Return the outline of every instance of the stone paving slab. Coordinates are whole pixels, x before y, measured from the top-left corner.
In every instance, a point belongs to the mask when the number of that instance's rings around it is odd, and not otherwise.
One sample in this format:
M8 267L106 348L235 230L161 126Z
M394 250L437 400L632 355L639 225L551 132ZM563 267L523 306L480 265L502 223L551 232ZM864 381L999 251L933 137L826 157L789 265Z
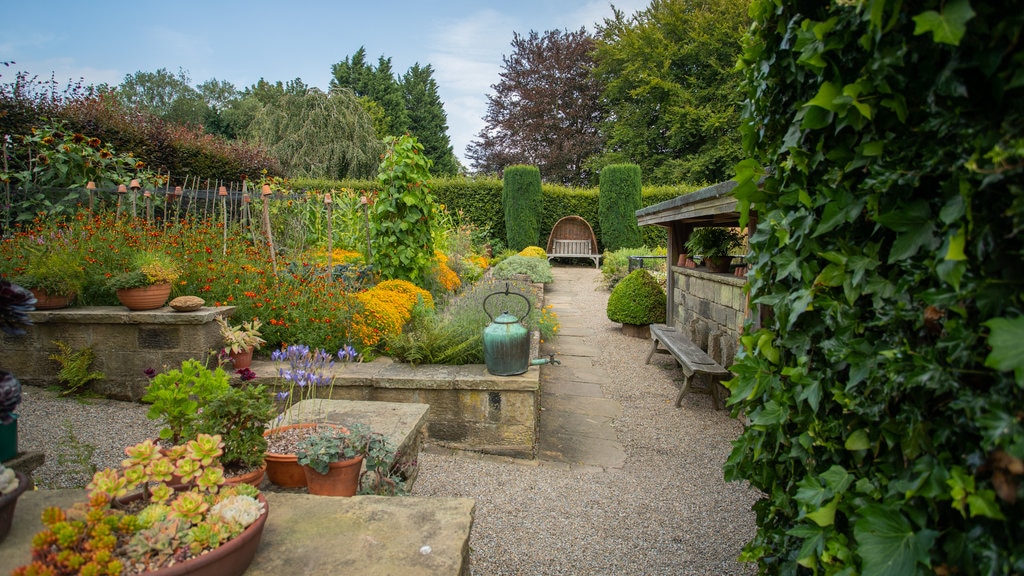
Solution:
M561 365L548 368L547 367L541 377L542 387L542 396L544 387L550 382L556 380L570 382L582 382L600 384L610 383L610 379L605 370L591 365L589 366L569 367Z
M469 540L475 513L475 501L464 498L436 498L359 496L350 498L267 492L268 518L257 554L245 576L277 576L291 574L341 574L423 576L465 576L469 574ZM6 574L31 560L30 549L32 537L43 528L40 519L42 511L49 506L67 507L85 499L85 490L39 490L25 492L18 500L11 532L0 545L0 573Z
M567 463L576 465L595 466L606 468L621 468L625 464L626 454L621 444L616 440L608 440L590 437L584 437L573 434L548 434L539 445L538 458L544 460Z
M543 407L546 396L551 394L562 395L592 397L602 397L602 392L600 384L588 382L572 381L553 378L549 380L542 379L543 393L541 396L541 403Z
M617 401L599 397L572 396L553 394L544 394L541 400L542 409L577 413L610 419L622 418L622 407Z
M593 357L600 353L591 346L586 344L583 337L573 336L560 336L557 342L552 343L549 349L555 353L557 359L562 360L562 356L568 356Z
M594 438L612 441L617 439L616 431L612 425L612 419L589 414L569 412L560 412L552 418L542 418L539 432L543 435L565 435L578 436L590 439Z

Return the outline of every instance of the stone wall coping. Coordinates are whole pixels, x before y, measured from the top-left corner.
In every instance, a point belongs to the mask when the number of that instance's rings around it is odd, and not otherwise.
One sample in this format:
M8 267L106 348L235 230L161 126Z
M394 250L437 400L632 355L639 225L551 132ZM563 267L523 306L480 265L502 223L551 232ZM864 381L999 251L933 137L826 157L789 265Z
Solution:
M723 284L739 287L743 287L746 283L746 278L741 278L724 273L710 273L702 270L676 266L672 266L672 271L677 274L686 275Z
M83 324L151 324L174 325L201 325L212 321L219 317L230 317L235 311L235 306L204 307L192 312L178 312L167 306L153 310L139 311L131 311L122 306L85 306L52 310L32 311L27 314L34 324L56 323Z

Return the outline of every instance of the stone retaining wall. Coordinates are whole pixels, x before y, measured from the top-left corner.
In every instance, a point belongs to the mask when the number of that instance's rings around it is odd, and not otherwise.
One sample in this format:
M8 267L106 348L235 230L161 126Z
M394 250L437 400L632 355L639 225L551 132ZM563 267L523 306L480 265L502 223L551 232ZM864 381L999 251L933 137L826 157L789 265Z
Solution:
M122 400L138 401L149 382L144 370L151 368L161 372L165 367L179 367L183 361L192 358L210 361L210 352L222 346L222 339L215 319L220 316L230 316L236 307L206 307L194 312L176 312L167 307L149 311L129 311L121 306L96 306L29 312L33 324L24 336L10 336L0 333L0 367L12 373L25 384L44 386L58 386L57 373L61 365L48 357L60 352L53 341L61 341L76 351L91 347L96 356L92 368L103 373L105 379L92 382L89 389L104 396Z
M674 277L674 325L680 329L684 329L696 318L702 319L707 323L710 333L725 332L735 342L739 341L747 311L746 296L743 292L745 278L740 278L727 274L710 273L703 270L672 266Z

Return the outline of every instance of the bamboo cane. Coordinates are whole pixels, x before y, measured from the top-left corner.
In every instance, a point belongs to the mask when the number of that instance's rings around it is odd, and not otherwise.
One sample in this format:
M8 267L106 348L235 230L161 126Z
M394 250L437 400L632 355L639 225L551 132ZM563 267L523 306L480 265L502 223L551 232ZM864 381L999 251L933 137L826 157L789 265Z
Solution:
M269 198L272 193L271 187L265 183L262 188L263 208L263 222L271 257L273 272L275 280L277 276L276 255L270 222L269 209Z
M330 192L324 194L324 202L326 206L327 218L328 253L328 278L329 282L333 283L333 274L334 270L333 265L333 225L332 206L333 208L332 196Z

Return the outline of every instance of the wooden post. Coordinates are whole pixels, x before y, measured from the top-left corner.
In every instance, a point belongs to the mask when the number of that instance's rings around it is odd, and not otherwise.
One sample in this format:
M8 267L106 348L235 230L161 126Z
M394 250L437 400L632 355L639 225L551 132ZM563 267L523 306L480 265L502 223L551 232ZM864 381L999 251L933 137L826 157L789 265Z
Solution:
M330 282L333 282L333 248L332 201L332 197L330 192L324 194L324 204L326 205L328 238L328 278Z
M263 211L263 220L264 226L271 257L274 276L277 277L276 256L270 222L269 211L269 200L272 193L271 186L265 183L262 187Z

